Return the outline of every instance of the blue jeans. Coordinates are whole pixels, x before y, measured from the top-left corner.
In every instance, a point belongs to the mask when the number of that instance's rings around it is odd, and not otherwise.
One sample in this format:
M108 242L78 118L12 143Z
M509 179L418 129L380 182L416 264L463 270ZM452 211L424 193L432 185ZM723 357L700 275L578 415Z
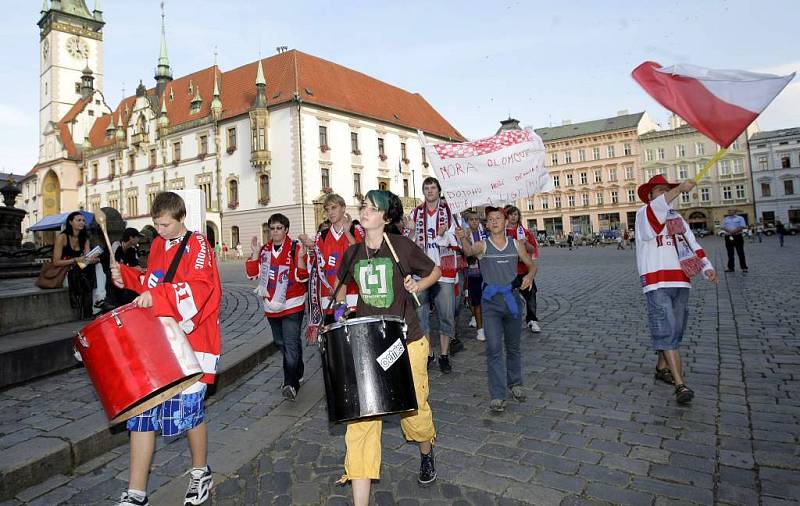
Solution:
M282 353L283 357L284 385L289 385L299 390L299 381L303 376L304 370L304 366L302 354L302 341L300 333L300 329L304 311L300 311L283 317L267 318L271 328L274 341Z
M439 325L440 333L454 338L455 300L454 283L438 282L425 290L417 294L421 304L416 310L417 316L420 322L423 332L430 337L430 300L433 299L439 319Z
M521 309L525 306L515 289L515 295L518 300L519 315L515 318L511 315L506 304L501 295L496 295L490 300L482 300L483 327L486 339L486 352L489 390L491 399L505 399L508 388L522 384L522 368L520 342L522 319L524 313ZM505 344L505 361L502 355Z
M688 303L690 288L660 288L646 293L648 321L651 333L652 344L655 351L672 350L679 349L688 319Z

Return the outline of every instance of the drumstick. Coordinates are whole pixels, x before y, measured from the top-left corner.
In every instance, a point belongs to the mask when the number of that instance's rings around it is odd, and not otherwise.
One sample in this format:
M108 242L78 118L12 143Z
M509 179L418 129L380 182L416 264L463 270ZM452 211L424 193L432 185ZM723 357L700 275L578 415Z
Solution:
M104 237L108 250L110 259L110 263L117 263L113 255L111 255L111 243L108 236L106 228L106 224L107 222L105 213L99 209L94 212L95 219L100 227Z
M386 232L384 232L383 235L384 239L388 246L395 261L402 278L405 280L406 274L392 245ZM418 307L422 305L421 304L416 293L412 293L412 295Z

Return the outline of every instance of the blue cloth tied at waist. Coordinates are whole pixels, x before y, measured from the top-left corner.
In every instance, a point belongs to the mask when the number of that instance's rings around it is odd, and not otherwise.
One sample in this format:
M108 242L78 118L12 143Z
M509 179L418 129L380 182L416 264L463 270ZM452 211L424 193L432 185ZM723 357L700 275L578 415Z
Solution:
M505 285L487 283L483 288L482 299L487 300L491 300L494 296L498 294L502 295L509 311L515 319L519 314L519 310L516 297L514 295L512 287L510 283Z

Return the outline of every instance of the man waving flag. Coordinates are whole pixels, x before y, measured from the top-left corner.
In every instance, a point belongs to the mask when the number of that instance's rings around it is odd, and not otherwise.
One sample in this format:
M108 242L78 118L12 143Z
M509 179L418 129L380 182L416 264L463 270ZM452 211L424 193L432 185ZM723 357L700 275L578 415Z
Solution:
M722 148L695 180L700 179L708 168L715 163L724 152L773 100L794 77L795 73L783 76L738 70L716 70L685 64L677 64L670 67L662 67L656 63L647 61L641 64L632 73L632 77L661 105L680 116L691 126L717 143Z

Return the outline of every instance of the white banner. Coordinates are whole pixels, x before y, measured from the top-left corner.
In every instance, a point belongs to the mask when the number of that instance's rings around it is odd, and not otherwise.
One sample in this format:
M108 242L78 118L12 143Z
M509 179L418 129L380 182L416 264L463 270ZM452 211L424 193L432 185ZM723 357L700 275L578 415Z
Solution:
M426 150L441 185L443 194L453 214L475 206L490 205L499 206L515 202L535 194L553 191L552 180L545 166L545 148L542 140L532 129L520 130L506 130L492 137L464 143L427 144L423 134L419 131L420 141L427 146Z

